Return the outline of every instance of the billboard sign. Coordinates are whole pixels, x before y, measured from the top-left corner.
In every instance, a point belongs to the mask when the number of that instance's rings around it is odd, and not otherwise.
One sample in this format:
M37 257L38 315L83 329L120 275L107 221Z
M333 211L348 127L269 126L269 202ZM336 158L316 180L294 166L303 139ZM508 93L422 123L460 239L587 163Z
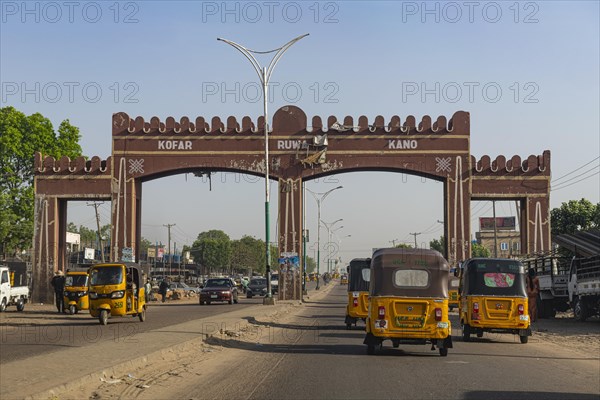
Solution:
M513 215L512 217L496 217L496 230L515 230L516 226L516 219ZM494 217L479 217L480 227L480 231L487 231L494 230Z

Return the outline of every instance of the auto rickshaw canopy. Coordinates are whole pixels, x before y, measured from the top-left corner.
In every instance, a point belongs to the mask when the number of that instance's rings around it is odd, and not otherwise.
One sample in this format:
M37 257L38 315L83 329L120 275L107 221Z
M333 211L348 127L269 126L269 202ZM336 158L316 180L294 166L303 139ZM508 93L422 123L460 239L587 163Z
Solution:
M349 266L348 264L347 270L349 277L348 291L369 291L370 278L370 265L371 259L363 258L356 258L351 260Z
M481 258L474 258L466 261L462 264L460 291L461 295L503 296L522 297L527 297L526 288L526 275L525 270L521 262L517 260L507 259Z
M390 248L376 250L371 261L371 275L370 296L393 296L439 298L448 298L448 287L449 265L445 258L438 251L426 249L413 249Z
M91 285L118 284L122 283L124 278L126 282L129 286L132 282L138 289L144 285L142 281L142 273L140 267L136 264L127 262L125 263L101 263L93 265L90 269ZM125 268L125 276L123 276L121 272Z

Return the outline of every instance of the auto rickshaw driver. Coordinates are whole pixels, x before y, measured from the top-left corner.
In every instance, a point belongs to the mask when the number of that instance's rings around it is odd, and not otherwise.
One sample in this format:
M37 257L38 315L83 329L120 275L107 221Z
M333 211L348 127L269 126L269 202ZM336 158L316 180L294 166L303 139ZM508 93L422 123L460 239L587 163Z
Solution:
M127 290L126 297L127 311L131 310L133 302L137 299L137 287L134 281L133 277L133 273L132 269L128 267L126 277L126 286Z

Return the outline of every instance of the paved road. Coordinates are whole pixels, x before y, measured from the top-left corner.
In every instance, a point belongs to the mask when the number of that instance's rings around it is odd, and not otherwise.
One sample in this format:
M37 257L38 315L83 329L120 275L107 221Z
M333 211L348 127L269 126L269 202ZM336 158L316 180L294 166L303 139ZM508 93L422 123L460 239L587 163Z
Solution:
M600 361L597 348L588 355L575 353L533 338L526 344L520 344L518 338L512 335L500 335L486 336L471 343L463 343L457 339L447 358L441 357L427 346L401 346L397 349L392 348L389 341L383 351L373 356L366 355L366 346L362 344L364 333L363 329L345 330L343 319L346 296L345 287L337 286L321 301L310 304L295 318L283 324L269 324L266 328L279 330L270 333L268 341L260 346L238 345L244 355L229 362L226 369L202 379L193 374L189 380L179 378L169 386L169 396L173 398L201 399L229 398L262 399L484 399L553 399L598 400L600 392ZM454 335L458 336L457 321L454 321ZM152 398L152 392L148 392L144 398ZM237 342L233 341L229 345L235 347Z
M172 301L163 304L151 303L148 310L146 321L142 324L137 317L115 317L110 319L108 326L100 326L97 319L92 319L87 311L72 316L55 312L51 306L43 306L27 305L24 313L18 313L12 308L4 313L0 313L0 364L67 348L91 345L103 341L129 341L133 343L136 335L189 321L217 315L231 311L246 308L253 305L262 304L262 298L258 297L247 299L244 295L240 295L238 304L231 305L224 303L200 306L196 300ZM311 292L314 288L314 282L309 282L307 288Z

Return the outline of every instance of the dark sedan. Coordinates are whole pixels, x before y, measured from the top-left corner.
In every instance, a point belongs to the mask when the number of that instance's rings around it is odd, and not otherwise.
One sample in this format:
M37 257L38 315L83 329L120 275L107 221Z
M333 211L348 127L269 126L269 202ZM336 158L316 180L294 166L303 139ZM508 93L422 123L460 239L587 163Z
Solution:
M266 278L252 278L249 283L247 287L246 294L247 298L251 298L254 296L265 296L267 293L267 282Z
M231 279L227 278L212 278L207 280L204 287L201 291L199 301L200 305L206 304L210 305L213 302L228 302L229 304L238 303L238 290L232 283Z

